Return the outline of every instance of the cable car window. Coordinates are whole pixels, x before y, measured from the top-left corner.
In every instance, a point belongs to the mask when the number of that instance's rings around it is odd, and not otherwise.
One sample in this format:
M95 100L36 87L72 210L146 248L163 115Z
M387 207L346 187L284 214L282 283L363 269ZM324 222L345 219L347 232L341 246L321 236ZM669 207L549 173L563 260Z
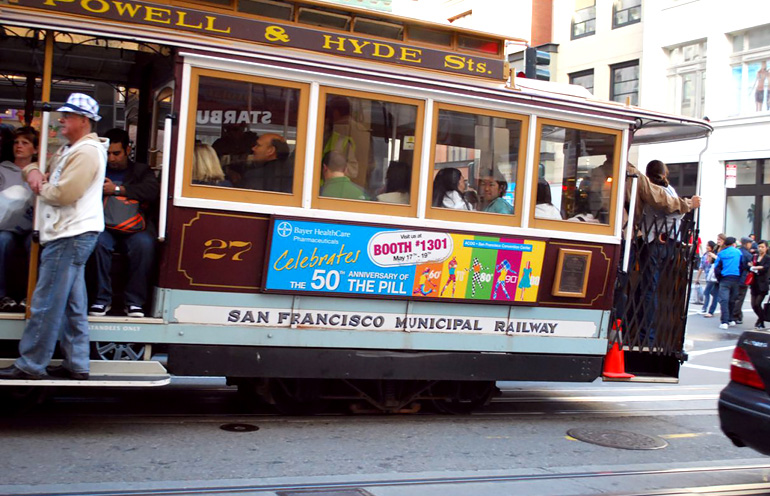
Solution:
M318 196L315 204L324 208L352 210L376 213L392 213L398 215L414 215L416 211L417 178L423 102L392 97L372 96L358 92L333 92L322 89L319 128L317 180ZM353 207L351 201L360 202Z
M260 78L240 77L236 79L214 71L195 70L191 95L189 130L195 140L188 140L188 145L184 187L185 195L230 200L298 206L301 200L301 171L296 170L304 155L304 140L307 98L306 85ZM239 190L234 197L232 190Z
M615 207L620 132L586 126L556 124L543 120L540 125L537 177L533 185L534 208L533 213L535 227L552 227L556 229L581 230L610 233ZM557 227L538 224L537 220L554 221L571 221L590 228Z
M430 188L430 216L457 221L457 212L474 212L481 223L517 224L521 206L517 198L517 187L523 179L523 156L525 119L521 117L439 104L437 119L433 169Z

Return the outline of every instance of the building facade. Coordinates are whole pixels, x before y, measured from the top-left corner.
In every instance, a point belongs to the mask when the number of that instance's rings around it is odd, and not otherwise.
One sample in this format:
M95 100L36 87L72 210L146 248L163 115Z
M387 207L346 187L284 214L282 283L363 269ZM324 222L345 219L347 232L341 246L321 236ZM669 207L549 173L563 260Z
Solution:
M702 240L714 239L719 231L738 237L754 234L757 239L770 237L770 8L765 0L738 0L731 2L716 0L550 0L546 6L539 0L506 2L507 8L515 10L504 15L489 6L501 4L490 0L394 0L394 13L409 15L402 7L422 5L421 16L442 22L462 20L468 28L501 32L533 40L534 46L549 42L558 46L558 56L552 56L551 80L583 85L596 97L686 116L708 118L716 130L710 139L666 145L632 147L629 159L643 168L653 158L669 163L672 183L681 196L690 196L698 191L698 163L702 162L700 191L704 201L700 214ZM550 22L550 33L542 27ZM509 20L506 31L502 19Z

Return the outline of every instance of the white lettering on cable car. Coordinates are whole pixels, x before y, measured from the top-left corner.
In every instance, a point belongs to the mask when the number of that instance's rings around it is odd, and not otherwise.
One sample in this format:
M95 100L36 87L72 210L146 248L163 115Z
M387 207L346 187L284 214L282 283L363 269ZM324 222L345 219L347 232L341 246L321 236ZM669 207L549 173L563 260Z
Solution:
M224 124L270 124L272 121L272 111L241 111L229 110L225 111L219 110L199 110L197 113L196 123L200 125L211 124L215 125Z
M597 329L596 323L588 321L567 321L517 318L513 319L463 316L421 315L406 316L398 313L355 312L320 310L294 310L287 308L236 308L223 306L181 305L174 312L175 319L180 323L244 326L300 328L339 330L372 330L418 332L449 332L479 334L536 335L566 337L594 337Z

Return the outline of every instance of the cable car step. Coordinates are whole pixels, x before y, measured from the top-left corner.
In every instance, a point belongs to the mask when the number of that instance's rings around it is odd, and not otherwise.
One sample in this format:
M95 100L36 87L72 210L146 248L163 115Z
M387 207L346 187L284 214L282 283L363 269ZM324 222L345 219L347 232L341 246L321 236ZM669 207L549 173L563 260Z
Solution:
M90 380L76 380L55 378L36 380L0 380L0 386L60 386L139 387L162 386L170 383L170 376L161 363L156 361L90 361ZM0 359L0 367L7 367L13 365L15 359ZM51 366L61 365L61 360L52 360Z
M618 378L602 377L604 382L624 382L647 383L666 383L675 384L679 383L679 379L676 377L661 375L635 375L634 377L628 378Z

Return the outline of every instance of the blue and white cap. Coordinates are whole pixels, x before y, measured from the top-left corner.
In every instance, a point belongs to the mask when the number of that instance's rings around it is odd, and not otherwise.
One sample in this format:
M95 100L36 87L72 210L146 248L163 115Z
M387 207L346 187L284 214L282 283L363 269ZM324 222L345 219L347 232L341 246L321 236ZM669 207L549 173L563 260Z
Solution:
M57 109L58 112L64 112L73 113L85 116L95 121L99 121L102 117L98 115L99 109L99 105L95 99L85 94L79 93L74 93L69 96L65 105Z

